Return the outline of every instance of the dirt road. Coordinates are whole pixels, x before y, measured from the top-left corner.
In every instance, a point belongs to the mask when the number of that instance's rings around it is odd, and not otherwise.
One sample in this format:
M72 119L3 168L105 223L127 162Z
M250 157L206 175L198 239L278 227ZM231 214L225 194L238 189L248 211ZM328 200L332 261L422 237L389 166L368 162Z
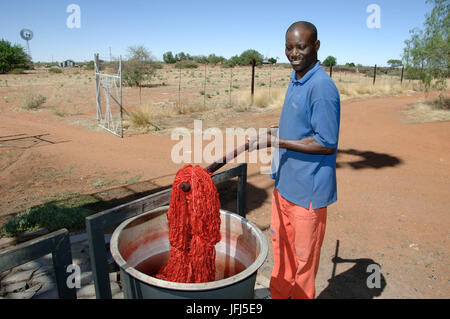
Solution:
M423 97L420 93L411 96L387 97L348 101L342 103L341 128L338 162L338 202L329 207L328 220L317 283L318 298L347 297L370 298L448 298L450 294L449 230L450 226L450 122L406 124L402 112L408 105ZM15 140L0 143L0 211L3 221L14 213L40 203L52 195L64 192L94 193L106 201L124 198L170 185L175 174L182 164L174 164L170 159L172 146L176 143L167 136L158 136L147 134L128 136L122 139L105 132L92 130L66 121L47 112L18 112L3 104L0 120L0 136ZM270 198L274 185L267 175L260 174L260 164L249 164L247 208L249 219L264 229L267 236L270 222ZM223 127L265 127L279 119L280 109L252 115L246 111L225 121L221 119L210 120L207 125ZM367 288L368 266L376 263L380 265L381 274L380 289ZM339 240L339 259L332 279L333 257ZM270 277L270 256L261 271ZM187 127L192 126L192 117L185 121Z

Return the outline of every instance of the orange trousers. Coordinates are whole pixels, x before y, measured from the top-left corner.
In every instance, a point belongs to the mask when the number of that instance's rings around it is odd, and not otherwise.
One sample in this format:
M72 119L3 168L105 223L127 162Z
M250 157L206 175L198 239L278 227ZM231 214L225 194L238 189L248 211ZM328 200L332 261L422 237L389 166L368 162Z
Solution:
M308 210L291 202L282 197L275 187L272 197L272 215L271 226L272 244L274 263L270 284L271 299L311 299L315 298L315 279L318 269L320 257L320 252L325 232L327 211L327 207L320 208L314 210L311 203Z

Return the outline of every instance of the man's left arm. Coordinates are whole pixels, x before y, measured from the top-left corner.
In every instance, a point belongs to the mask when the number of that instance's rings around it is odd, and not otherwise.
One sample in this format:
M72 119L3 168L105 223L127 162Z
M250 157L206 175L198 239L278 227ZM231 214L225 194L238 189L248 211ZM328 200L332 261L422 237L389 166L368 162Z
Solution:
M336 150L338 141L339 129L339 100L335 99L328 99L322 98L313 102L312 109L311 122L313 133L314 135L298 140L286 139L280 139L272 138L271 144L276 147L312 154L319 154L328 155L333 154Z

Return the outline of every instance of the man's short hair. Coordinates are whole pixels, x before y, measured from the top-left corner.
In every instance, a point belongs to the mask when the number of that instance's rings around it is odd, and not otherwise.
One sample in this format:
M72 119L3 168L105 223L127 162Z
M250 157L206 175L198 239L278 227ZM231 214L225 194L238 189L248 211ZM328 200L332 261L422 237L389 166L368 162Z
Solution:
M293 30L298 28L307 30L311 33L311 37L310 39L313 43L317 40L318 36L317 28L311 23L306 21L299 21L295 22L287 29L286 34Z

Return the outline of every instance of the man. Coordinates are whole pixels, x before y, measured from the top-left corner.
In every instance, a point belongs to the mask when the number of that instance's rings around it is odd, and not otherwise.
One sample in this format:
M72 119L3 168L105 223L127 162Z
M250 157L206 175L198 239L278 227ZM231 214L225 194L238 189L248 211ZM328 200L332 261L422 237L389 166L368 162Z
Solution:
M317 59L317 53L320 47L316 27L308 22L300 21L291 25L287 31L285 53L293 68L290 82L286 95L279 123L278 138L273 136L267 143L275 147L271 176L275 181L275 187L272 197L272 214L271 227L274 264L270 284L271 298L315 298L315 279L318 268L321 248L325 231L327 207L337 200L336 183L336 153L338 142L340 119L340 99L338 90ZM264 141L260 138L252 147L261 146Z

